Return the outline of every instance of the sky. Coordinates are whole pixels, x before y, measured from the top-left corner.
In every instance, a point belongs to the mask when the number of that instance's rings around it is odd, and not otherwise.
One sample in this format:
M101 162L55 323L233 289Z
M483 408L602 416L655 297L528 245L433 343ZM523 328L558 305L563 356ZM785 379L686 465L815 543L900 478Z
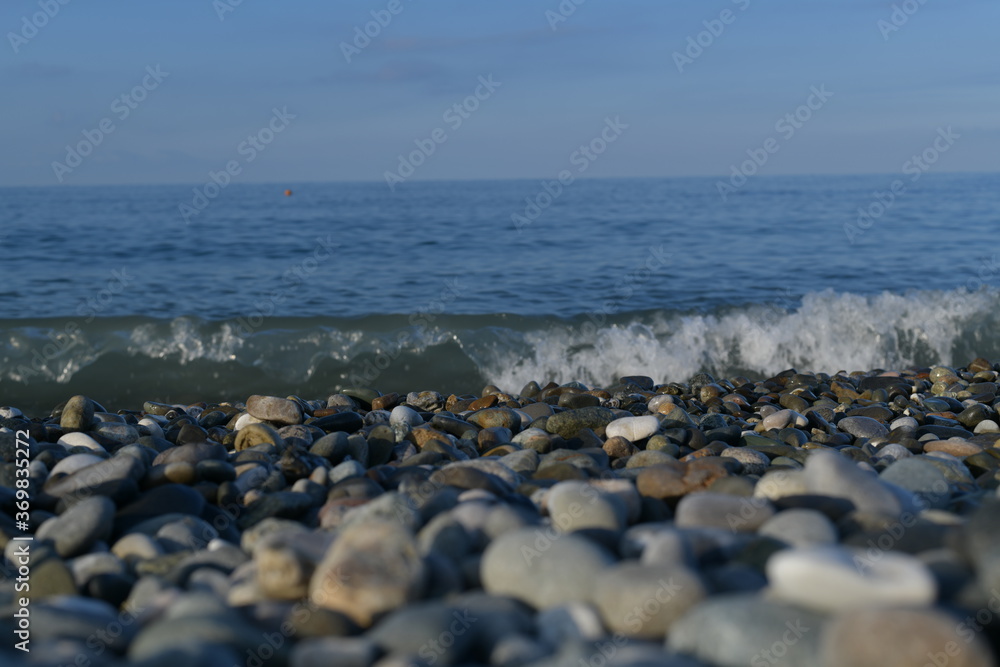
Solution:
M394 173L414 179L552 178L586 159L588 177L717 176L748 167L762 174L901 173L909 160L930 150L942 132L953 138L935 158L935 171L1000 171L1000 4L994 0L657 0L399 0L267 2L263 0L174 0L169 3L102 0L5 0L0 7L0 121L0 186L202 183L213 173L246 182L379 181Z

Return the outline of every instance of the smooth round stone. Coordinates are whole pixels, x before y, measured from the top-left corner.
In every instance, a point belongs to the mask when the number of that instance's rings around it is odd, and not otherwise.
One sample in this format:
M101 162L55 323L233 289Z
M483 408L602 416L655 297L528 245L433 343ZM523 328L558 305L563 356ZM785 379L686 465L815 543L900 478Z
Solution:
M935 601L937 594L936 581L925 565L915 557L900 552L888 551L872 555L862 550L851 550L831 545L778 551L767 562L766 571L773 595L786 602L822 612L832 612L874 605L929 606Z
M683 566L647 565L632 562L619 564L603 572L594 585L593 600L607 628L614 633L621 633L627 637L652 640L661 640L666 636L672 625L692 607L706 597L707 592L701 580L695 572Z
M163 465L178 462L184 462L196 465L201 461L210 460L227 461L228 453L222 444L202 442L173 447L159 453L153 461L153 465Z
M281 437L273 427L263 423L253 423L246 426L237 431L234 447L236 451L241 451L255 446L261 444L272 444L279 447L283 441Z
M467 461L460 461L444 465L440 470L442 472L455 469L468 468L474 469L490 475L501 480L512 488L515 488L524 481L520 474L516 472L503 462L490 458L481 458Z
M883 481L895 484L915 494L918 500L923 506L938 509L942 509L946 507L950 499L951 493L951 487L944 475L934 464L923 457L911 457L892 464L881 473L880 477Z
M626 465L627 468L644 468L662 464L677 464L677 459L669 454L659 450L643 450L630 457Z
M653 413L662 412L661 408L666 407L667 411L672 410L678 399L676 397L666 394L659 394L649 399L647 403L647 408Z
M585 482L573 481L559 482L550 489L546 498L549 516L554 526L564 533L591 528L618 531L624 529L627 517L624 503L612 494L605 493Z
M139 434L137 430L128 424L111 422L103 422L94 427L91 431L125 445L136 443L139 439Z
M95 404L87 397L80 395L76 395L69 399L63 408L60 418L60 428L65 431L82 431L89 430L94 417L95 409Z
M439 601L428 601L394 611L367 633L366 637L390 655L419 655L423 651L423 657L434 656L434 664L450 665L461 664L465 660L475 638L474 627L480 620L468 609L453 608ZM430 644L427 638L440 638L444 640Z
M184 485L174 484L166 484L151 489L142 493L138 499L121 509L116 518L117 530L125 532L130 531L133 527L150 519L171 513L184 514L199 516L205 507L206 502L203 496L196 490Z
M698 527L721 528L743 532L754 532L776 512L773 506L767 499L743 497L727 494L705 491L690 493L682 498L676 507L675 522L678 527Z
M836 544L839 536L835 526L825 515L818 511L810 509L790 509L778 513L763 524L758 531L759 535L773 538L795 547Z
M396 522L375 521L349 525L343 528L313 575L310 585L310 600L322 608L343 612L362 627L369 627L378 616L415 600L423 591L427 574L414 537L405 527Z
M732 447L723 450L720 456L724 458L733 458L743 464L743 475L763 475L767 470L770 465L771 461L764 453L745 447Z
M987 434L1000 433L1000 425L995 420L987 419L980 422L975 426L974 431L975 434Z
M807 427L809 423L807 418L798 412L786 408L775 412L765 417L762 421L764 430L769 430L774 429L779 430L787 427L802 428Z
M940 440L925 442L923 446L924 452L944 452L959 458L963 458L983 452L984 450L982 446L962 439L951 439L947 440Z
M218 537L218 533L212 525L197 517L188 516L163 525L156 533L156 537L169 551L186 550L197 550L205 548L210 541Z
M913 453L905 447L897 443L888 443L878 448L875 455L875 459L880 462L893 462L912 457Z
M569 603L588 601L594 584L616 560L610 553L589 539L572 534L558 534L554 530L539 527L514 530L495 538L484 551L480 566L480 579L485 590L491 594L513 597L539 610L547 609Z
M851 611L836 615L821 632L820 663L823 667L922 667L994 667L995 663L988 645L981 636L972 631L976 626L936 610L874 608Z
M151 536L141 533L130 533L115 542L111 549L113 554L124 561L130 562L154 559L164 555L165 551L158 541Z
M859 416L846 417L838 421L837 426L840 430L857 438L865 438L870 439L887 436L889 432L885 425L874 419L869 417Z
M417 411L407 406L400 405L395 407L391 412L389 422L391 426L396 427L404 426L409 427L423 424L424 420Z
M63 557L71 557L86 553L99 541L107 541L111 535L116 508L111 500L101 495L79 501L62 514L43 523L36 532L36 539L54 541L56 551Z
M512 433L520 430L521 422L521 417L515 412L508 408L487 408L468 415L466 418L468 422L482 428L492 428L499 427L509 429Z
M488 491L497 496L503 496L512 491L512 487L496 476L470 466L461 466L455 467L447 466L432 473L428 480L432 484L438 486L451 486L461 489L480 489Z
M68 564L73 574L74 579L78 587L85 587L88 582L95 577L104 574L127 576L128 571L125 563L114 554L105 552L88 553L73 559Z
M775 500L788 496L804 495L809 492L803 472L799 470L770 470L757 483L754 488L754 497Z
M106 453L107 451L104 447L91 437L84 433L80 432L69 432L60 437L58 442L67 448L74 447L83 447L101 453Z
M667 647L675 651L696 657L702 664L720 667L799 667L816 666L816 655L824 620L820 615L800 608L767 599L755 594L728 594L714 596L697 605L672 626L667 641ZM843 663L837 667L848 667L849 663Z
M915 418L908 416L901 416L890 422L889 428L890 430L903 429L909 431L914 431L919 428L919 424Z
M59 461L52 469L50 473L51 476L64 475L70 475L88 466L96 464L106 460L102 457L89 454L80 453L71 455ZM83 435L81 434L72 434L75 435Z
M258 419L281 424L298 424L302 422L303 415L301 406L294 401L273 396L252 395L247 400L246 404L247 412Z
M918 510L914 499L903 494L897 494L888 484L884 484L877 475L860 469L857 464L840 454L825 450L819 450L811 454L807 460L803 473L808 490L812 493L851 500L855 505L858 511L898 517L905 511L914 512ZM905 460L892 465L898 465L906 462Z
M632 417L626 417L614 420L606 426L606 434L607 438L622 437L634 443L649 438L659 430L660 425L658 419L652 415Z
M609 424L617 418L617 412L608 408L593 406L573 410L569 410L553 415L546 420L545 428L549 432L570 440L579 430L587 428L596 430Z
M164 434L160 424L152 418L148 417L138 420L138 424L146 428L153 437L164 438Z

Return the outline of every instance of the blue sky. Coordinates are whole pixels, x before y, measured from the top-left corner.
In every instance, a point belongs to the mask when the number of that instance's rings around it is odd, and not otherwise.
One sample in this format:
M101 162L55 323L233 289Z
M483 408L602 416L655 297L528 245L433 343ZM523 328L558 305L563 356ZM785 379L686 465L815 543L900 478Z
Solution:
M951 127L960 137L935 166L936 171L997 171L1000 167L1000 76L998 72L1000 4L992 0L795 0L633 1L415 0L347 2L236 0L175 0L169 3L86 0L6 0L0 8L0 86L5 92L0 129L0 185L72 185L132 183L200 183L235 159L241 182L379 180L440 128L434 150L415 171L414 178L552 178L569 166L575 151L599 137L609 117L627 126L589 167L587 177L725 175L773 137L779 146L758 169L761 174L900 173L906 160L932 146L939 128ZM342 50L372 18L372 11L392 18L349 62ZM807 102L814 86L833 95L807 112L790 137L775 124ZM79 165L61 173L52 163L67 163L67 146L95 143ZM705 46L679 71L675 55L699 37ZM259 134L273 122L273 108L295 116L279 132ZM249 160L248 136L271 140ZM476 109L459 117L446 111L464 103ZM480 76L500 83L487 93ZM146 79L141 102L130 96Z

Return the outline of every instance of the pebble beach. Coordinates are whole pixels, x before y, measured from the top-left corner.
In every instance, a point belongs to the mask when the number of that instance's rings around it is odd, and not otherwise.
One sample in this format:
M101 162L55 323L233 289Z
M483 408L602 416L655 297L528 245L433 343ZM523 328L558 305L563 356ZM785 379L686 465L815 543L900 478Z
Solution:
M6 558L0 604L7 637L27 626L31 654L8 648L6 665L290 665L699 666L995 666L1000 606L1000 420L997 415L1000 365L980 358L964 366L829 374L786 371L764 381L696 375L681 383L630 375L607 387L531 382L514 394L487 385L478 396L423 390L400 394L355 387L320 399L257 395L218 404L107 406L77 394L43 416L3 407L0 537ZM19 525L18 485L26 478L31 518ZM20 587L19 563L31 572Z

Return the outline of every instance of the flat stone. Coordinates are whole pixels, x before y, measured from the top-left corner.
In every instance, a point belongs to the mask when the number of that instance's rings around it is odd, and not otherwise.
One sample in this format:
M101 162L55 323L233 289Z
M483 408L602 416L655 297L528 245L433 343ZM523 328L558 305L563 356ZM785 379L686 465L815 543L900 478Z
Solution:
M204 442L202 443L193 443L169 448L159 453L153 461L153 465L164 465L177 462L184 462L196 465L203 461L209 460L226 461L228 457L228 453L222 444Z
M857 438L865 438L869 439L887 436L889 432L885 425L870 417L860 416L855 416L851 417L844 417L837 423L837 427L842 431L851 435Z
M86 553L99 541L107 541L111 535L116 507L111 500L102 496L96 496L78 502L60 515L43 523L36 532L36 538L43 540L51 540L60 556L71 557Z
M772 555L767 563L766 570L772 593L777 599L821 612L833 612L875 605L928 606L935 601L937 594L937 583L927 567L915 557L895 551L881 552L873 558L863 550L854 551L840 547L820 546L779 551Z
M45 493L58 498L64 498L72 496L88 497L99 486L112 482L124 480L130 480L137 482L145 475L147 469L144 462L133 456L122 454L118 454L106 460L78 470L69 476L58 479L50 479L44 486Z
M76 447L84 447L98 453L106 453L107 449L93 438L82 432L68 432L59 438L58 442L67 448Z
M617 531L624 529L627 518L624 503L614 496L604 492L586 482L566 481L557 484L551 488L546 497L549 515L554 526L564 533L593 528Z
M898 517L905 511L914 512L918 509L913 498L899 495L887 484L883 484L877 475L863 470L855 463L842 455L831 451L819 450L810 455L803 472L809 492L851 500L859 511ZM901 461L892 465L898 465L906 461Z
M632 562L619 564L603 572L594 584L593 601L598 609L606 627L613 633L622 633L625 637L662 641L672 626L693 606L705 598L707 591L699 576L694 571L682 566L647 565Z
M393 611L365 635L385 652L395 656L408 656L419 655L436 665L446 665L465 664L475 637L474 626L484 620L468 609L456 608L439 601L430 601L415 604ZM442 638L438 641L428 641L429 638Z
M80 453L71 455L59 461L50 471L50 476L70 475L88 466L100 463L106 459L100 456L89 454Z
M618 418L606 426L606 434L608 438L615 437L622 437L634 443L647 439L656 433L660 427L658 419L652 415Z
M895 609L874 608L848 611L837 615L830 621L822 632L820 662L825 667L843 666L862 667L907 667L931 665L954 667L992 667L996 664L988 645L980 635L972 631L973 627L948 614L932 609Z
M758 531L759 535L771 537L794 547L803 547L836 544L838 539L838 533L836 527L825 515L818 511L810 509L789 509L778 513L762 524Z
M312 602L324 608L345 613L362 627L369 627L378 616L417 599L424 590L426 570L413 536L402 526L394 522L373 522L346 526L341 532L314 573L310 586L310 598Z
M251 395L246 402L247 412L258 419L280 424L298 424L302 422L303 414L301 407L294 401L273 396Z
M580 430L586 428L594 430L604 427L616 419L618 414L609 408L593 406L573 410L569 410L555 414L547 418L545 427L548 432L570 439Z
M947 506L951 496L951 487L944 475L933 463L923 457L911 457L891 464L879 475L882 481L892 483L914 493L922 506L938 509L942 509Z
M611 554L590 540L573 534L560 535L552 530L540 527L513 530L500 535L488 545L481 560L480 579L484 588L488 593L516 598L539 610L574 602L588 601L593 584L600 579L604 571L616 561Z
M742 497L733 495L706 491L691 493L683 497L678 504L675 513L675 522L678 527L700 527L721 528L743 532L756 532L759 527L775 515L774 506L767 500L762 498Z
M731 447L724 450L720 453L720 457L725 458L732 458L740 462L743 466L743 475L763 475L771 464L771 460L762 452L752 449L744 447Z
M508 429L512 432L516 432L520 430L521 420L519 416L512 410L508 408L488 408L471 414L467 416L467 421L481 428L503 427Z
M819 667L815 659L825 618L817 613L752 594L739 593L713 596L693 608L672 626L667 641L667 646L674 651L694 656L704 664L722 667L743 667L767 665L777 667ZM837 667L846 667L854 663L839 663Z

